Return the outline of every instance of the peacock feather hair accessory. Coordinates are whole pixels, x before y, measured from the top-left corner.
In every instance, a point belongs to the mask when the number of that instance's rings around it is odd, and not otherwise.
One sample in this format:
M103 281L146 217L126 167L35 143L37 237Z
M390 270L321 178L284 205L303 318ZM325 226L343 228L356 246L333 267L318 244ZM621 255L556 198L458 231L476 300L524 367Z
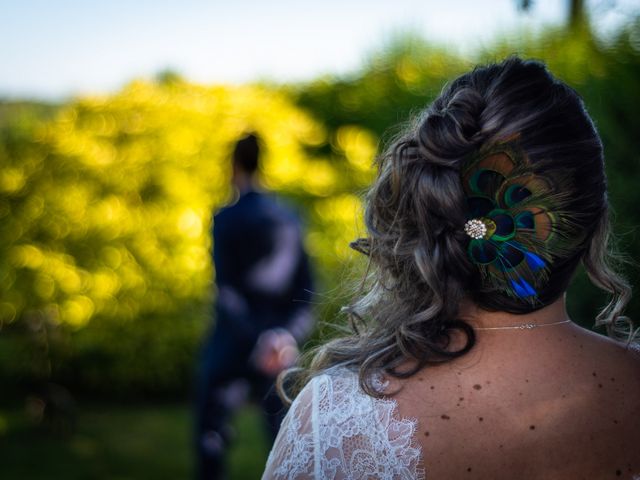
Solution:
M468 254L473 263L479 268L483 284L497 291L505 292L512 297L534 305L539 304L538 293L549 279L554 259L569 257L585 236L567 214L565 206L571 197L571 176L555 168L553 179L534 171L525 151L520 149L516 136L482 149L465 162L461 172L461 179L467 200L468 212L464 231L469 237Z

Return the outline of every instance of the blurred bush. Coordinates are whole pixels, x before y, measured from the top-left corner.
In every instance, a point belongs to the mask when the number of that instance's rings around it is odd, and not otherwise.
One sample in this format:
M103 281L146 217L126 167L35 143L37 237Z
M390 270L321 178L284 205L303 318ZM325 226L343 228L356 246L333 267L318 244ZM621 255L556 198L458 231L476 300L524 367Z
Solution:
M61 107L53 119L43 121L26 106L6 112L0 136L0 215L4 224L0 237L0 375L9 380L55 380L72 386L113 393L130 390L183 391L193 368L194 350L208 322L212 277L210 254L211 213L231 199L229 154L234 142L246 131L258 131L267 148L262 172L265 186L299 201L310 220L307 242L318 263L332 268L344 257L359 202L352 190L366 184L370 176L369 163L375 152L374 136L355 125L341 127L331 139L325 128L276 90L257 87L201 87L173 78L157 83L135 82L114 96L79 99ZM309 155L308 150L328 141L333 147L328 155Z
M634 230L640 219L638 179L640 136L639 106L640 28L637 22L604 43L593 38L588 30L553 31L523 40L499 42L475 59L463 58L412 36L398 39L351 77L319 79L305 84L278 86L206 87L189 83L175 75L164 75L155 82L135 81L115 95L78 99L53 109L44 105L5 103L0 106L0 323L0 377L3 382L26 385L52 380L80 390L119 395L186 392L198 343L209 323L213 296L210 252L211 213L231 199L229 157L234 141L246 131L257 131L265 143L262 182L297 208L306 225L306 240L319 280L319 314L330 321L349 292L340 286L364 267L348 249L348 242L362 233L360 195L373 176L371 163L376 151L390 139L401 124L435 97L445 82L478 62L499 59L514 52L546 61L553 72L576 88L584 97L605 142L610 188L622 245L634 257L640 254L640 243ZM580 276L570 295L571 313L587 326L604 299ZM640 319L637 301L629 309L631 315ZM637 280L636 270L629 270L633 280Z

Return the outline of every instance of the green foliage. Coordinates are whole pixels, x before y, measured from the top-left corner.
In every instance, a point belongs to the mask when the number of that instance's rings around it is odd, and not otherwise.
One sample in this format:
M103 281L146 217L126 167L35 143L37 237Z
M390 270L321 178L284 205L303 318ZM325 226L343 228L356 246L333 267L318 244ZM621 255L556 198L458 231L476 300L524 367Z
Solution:
M472 62L449 52L445 49L432 46L420 37L410 35L397 38L378 54L373 56L358 74L345 78L321 78L313 82L292 88L292 94L299 105L309 110L330 129L337 129L342 125L351 123L363 126L383 139L396 133L399 125L409 120L437 96L446 82L472 67Z
M180 480L193 478L195 453L191 450L190 413L188 406L176 404L159 405L137 404L124 406L97 404L84 405L77 419L77 432L72 436L65 437L42 431L31 423L20 408L0 409L0 444L2 448L2 478L6 480L44 480L57 479L74 480L97 479L146 480ZM254 408L242 408L232 423L236 431L236 438L229 452L229 478L236 480L253 480L260 477L266 462L268 446L258 410Z
M246 131L257 131L266 145L262 176L265 187L279 192L298 209L306 225L306 242L319 283L322 320L332 320L350 292L343 288L364 266L347 247L362 231L360 194L374 174L371 164L377 150L397 131L397 124L408 120L438 94L443 84L478 61L496 60L513 53L546 60L551 70L581 92L605 142L611 193L623 246L634 257L640 254L640 243L633 229L639 224L637 179L640 133L638 80L640 69L637 23L606 45L594 40L586 30L556 31L498 43L472 61L433 46L414 36L396 41L351 77L319 79L307 84L287 86L197 86L167 71L154 82L135 82L112 96L76 99L58 108L25 104L0 104L0 312L0 378L16 381L53 380L92 391L128 394L135 392L185 392L200 337L211 322L209 311L215 295L212 286L210 222L212 212L231 200L229 156L234 141ZM603 300L580 276L569 297L572 314L589 326ZM628 312L639 319L640 303L634 302Z

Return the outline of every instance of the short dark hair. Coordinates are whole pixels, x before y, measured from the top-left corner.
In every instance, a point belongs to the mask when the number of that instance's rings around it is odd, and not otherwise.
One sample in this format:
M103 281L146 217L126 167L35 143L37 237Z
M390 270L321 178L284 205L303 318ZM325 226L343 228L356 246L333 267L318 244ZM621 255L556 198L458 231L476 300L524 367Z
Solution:
M258 169L259 163L259 156L260 150L258 136L252 132L243 137L236 144L233 153L233 161L234 165L238 166L246 172L252 174Z

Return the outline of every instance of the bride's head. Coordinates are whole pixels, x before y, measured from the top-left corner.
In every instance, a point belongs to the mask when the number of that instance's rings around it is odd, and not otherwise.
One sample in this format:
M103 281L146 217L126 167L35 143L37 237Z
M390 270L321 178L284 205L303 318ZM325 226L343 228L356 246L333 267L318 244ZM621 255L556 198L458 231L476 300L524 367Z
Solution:
M580 260L597 284L618 295L625 289L604 265L608 232L608 206L601 140L577 93L551 75L541 63L512 58L500 64L478 68L454 80L378 160L379 173L369 193L366 214L368 238L358 244L368 250L381 282L390 287L389 298L417 311L436 310L444 318L455 318L460 299L466 294L480 307L523 314L550 304L564 293ZM599 319L605 322L622 307L613 305Z
M328 343L315 352L311 372L339 363L359 365L366 388L368 371L377 367L389 371L410 358L419 369L431 360L462 355L474 345L474 329L458 317L461 301L470 300L483 310L528 313L552 303L564 294L578 265L582 262L593 283L612 294L612 302L597 316L597 323L613 326L629 297L629 287L608 265L608 205L601 140L577 92L552 76L542 63L511 58L501 63L480 67L455 79L378 158L378 174L367 196L365 217L368 235L351 245L369 256L372 267L366 294L344 310L353 318L354 334ZM466 332L466 345L459 351L450 351L447 340L452 329Z

